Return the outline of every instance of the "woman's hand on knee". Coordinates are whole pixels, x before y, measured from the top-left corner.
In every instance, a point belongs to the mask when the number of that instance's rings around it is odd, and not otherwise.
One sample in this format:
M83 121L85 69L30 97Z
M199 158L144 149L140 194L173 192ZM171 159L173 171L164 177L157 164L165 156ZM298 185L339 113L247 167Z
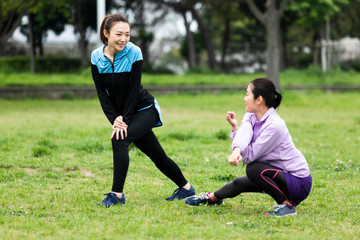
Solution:
M123 121L123 117L122 116L118 116L115 120L113 124L113 129L117 128L115 127L122 128L120 129L126 128L128 127L126 123Z
M115 135L116 136L116 140L119 140L119 134L121 137L121 139L124 139L124 137L127 137L127 128L128 128L127 124L123 121L123 117L122 116L118 116L115 120L112 127L113 131L111 137L112 139Z
M113 133L112 131L111 139L115 136L117 141L118 139L119 141L119 134L122 140L126 137L127 137L127 126L126 128L114 127L113 128Z

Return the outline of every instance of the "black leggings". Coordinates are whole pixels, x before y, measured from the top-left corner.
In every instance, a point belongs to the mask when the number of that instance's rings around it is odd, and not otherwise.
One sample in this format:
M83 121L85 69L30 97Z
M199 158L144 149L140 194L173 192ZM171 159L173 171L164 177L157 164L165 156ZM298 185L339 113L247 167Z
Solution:
M259 162L253 162L248 164L246 168L246 176L236 178L232 181L226 184L221 188L214 192L215 197L219 199L231 198L235 197L240 194L246 192L264 192L268 194L279 204L283 203L288 198L287 185L285 177L283 171L279 169L268 164L263 163Z
M187 181L184 177L180 169L176 163L166 155L157 138L153 132L152 129L158 121L158 116L154 107L137 112L133 115L131 122L128 126L127 133L127 137L122 140L120 136L118 141L115 135L112 140L114 170L112 191L117 192L123 192L123 188L125 181L129 165L129 161L128 146L132 143L152 160L160 171L169 178L180 188L186 185Z

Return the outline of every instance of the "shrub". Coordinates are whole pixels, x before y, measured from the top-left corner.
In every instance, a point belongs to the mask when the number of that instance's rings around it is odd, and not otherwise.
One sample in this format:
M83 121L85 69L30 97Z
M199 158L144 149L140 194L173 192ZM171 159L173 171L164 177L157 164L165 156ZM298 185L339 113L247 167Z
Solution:
M220 131L219 129L219 131L215 133L215 137L220 140L225 140L229 139L229 131L221 129Z
M47 56L40 56L35 58L35 71L39 73L51 73L76 72L81 69L81 63L80 59L76 58L61 57ZM8 73L28 72L30 69L30 60L28 56L15 56L13 57L4 57L0 58L0 71Z
M52 142L48 140L44 139L41 139L36 145L32 147L32 156L35 157L40 157L44 156L51 155L53 150L58 148L58 146Z
M357 72L360 72L360 60L347 60L349 61L345 61L340 64L340 67L341 69L346 71L353 70Z

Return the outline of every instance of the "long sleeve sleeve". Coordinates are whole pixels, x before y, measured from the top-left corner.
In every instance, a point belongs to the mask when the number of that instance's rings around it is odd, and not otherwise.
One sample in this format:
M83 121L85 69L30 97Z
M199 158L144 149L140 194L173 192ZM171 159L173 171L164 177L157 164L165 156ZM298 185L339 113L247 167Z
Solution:
M242 152L250 143L252 138L253 132L250 116L249 114L245 114L242 121L241 122L240 126L236 132L232 131L231 130L230 136L232 143L231 147L233 151L235 147L239 147Z
M142 71L142 67L143 63L141 50L139 49L135 56L136 61L133 63L129 79L128 88L127 99L124 110L123 115L123 119L125 123L130 124L131 119L133 114L134 114L136 104L138 99L141 81Z
M120 115L115 109L111 101L103 82L101 81L99 72L97 66L92 64L91 67L92 76L95 84L101 106L106 116L110 122L112 124L113 124L116 118Z

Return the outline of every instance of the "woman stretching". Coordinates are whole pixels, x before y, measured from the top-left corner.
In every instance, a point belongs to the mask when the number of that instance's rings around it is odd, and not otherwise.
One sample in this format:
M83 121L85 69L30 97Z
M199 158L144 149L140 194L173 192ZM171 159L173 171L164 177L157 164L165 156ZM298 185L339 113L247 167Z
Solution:
M190 197L185 200L186 204L191 206L206 205L204 204L215 205L221 204L223 199L228 198L233 198L244 192L250 192L267 193L278 203L266 215L284 216L289 215L296 215L296 211L295 207L309 195L312 184L312 178L310 174L308 165L306 160L299 150L295 147L284 120L280 118L275 109L279 106L282 96L276 88L271 80L264 78L259 78L254 80L248 85L246 95L244 99L246 108L246 112L239 128L235 112L228 112L225 119L230 123L233 129L230 134L233 153L229 156L228 161L231 165L238 166L239 162L246 164L246 176L236 178L216 191Z
M165 199L169 201L176 199L183 199L189 196L196 195L193 186L188 183L177 164L166 155L157 138L151 128L162 125L160 108L157 102L154 98L141 84L142 67L143 62L141 49L130 42L130 25L127 18L120 14L107 15L103 20L100 31L100 38L104 45L93 51L91 55L91 65L92 75L103 111L113 127L111 136L113 153L113 183L111 192L106 194L105 199L97 204L109 207L115 204L125 204L125 197L123 190L129 164L128 146L132 143L151 159L159 170L174 182L178 187L171 196Z

